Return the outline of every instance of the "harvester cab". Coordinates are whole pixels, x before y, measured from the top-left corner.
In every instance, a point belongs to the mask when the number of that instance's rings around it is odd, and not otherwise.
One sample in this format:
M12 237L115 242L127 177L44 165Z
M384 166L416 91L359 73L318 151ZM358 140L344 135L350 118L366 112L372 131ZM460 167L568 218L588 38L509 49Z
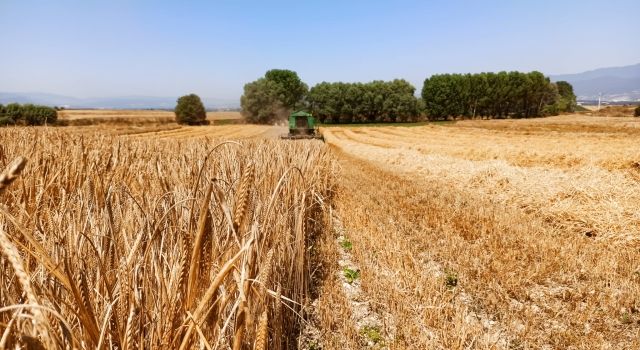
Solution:
M302 111L292 113L289 117L289 133L280 137L286 139L322 139L322 135L318 131L315 125L315 118L309 113Z

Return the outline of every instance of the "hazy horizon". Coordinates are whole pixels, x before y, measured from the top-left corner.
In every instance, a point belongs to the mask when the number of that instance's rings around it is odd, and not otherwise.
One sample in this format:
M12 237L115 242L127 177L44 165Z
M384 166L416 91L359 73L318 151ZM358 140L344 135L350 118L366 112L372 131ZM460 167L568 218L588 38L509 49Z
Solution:
M640 3L633 1L598 2L592 1L571 1L560 3L549 1L528 1L513 3L504 1L466 2L462 1L425 3L413 1L387 3L374 1L326 2L319 4L244 2L191 2L187 4L115 1L98 4L73 1L46 3L35 1L1 1L0 6L0 36L5 52L0 62L0 92L31 92L86 98L133 96L165 97L194 92L204 97L229 100L239 98L244 84L256 79L272 68L293 69L311 86L322 81L365 81L404 78L420 88L424 79L432 74L511 70L529 71L537 70L549 75L578 73L599 68L632 65L640 62L640 48L633 45L633 39L640 31L640 23L636 18Z

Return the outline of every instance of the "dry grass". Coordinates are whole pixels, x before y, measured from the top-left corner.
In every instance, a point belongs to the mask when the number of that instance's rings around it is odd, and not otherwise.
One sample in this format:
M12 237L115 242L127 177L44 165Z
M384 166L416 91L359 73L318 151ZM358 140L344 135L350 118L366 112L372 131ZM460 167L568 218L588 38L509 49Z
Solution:
M593 115L597 116L616 117L633 117L634 113L634 109L638 106L634 105L615 105L611 106L602 107L598 111L597 106L594 108L588 108L593 111Z
M175 120L175 115L172 111L156 110L64 110L59 112L59 118L62 120L69 120L88 119L92 120L97 119L119 119L142 120ZM211 121L220 120L239 119L243 119L242 115L238 112L232 111L214 111L210 112L207 112L207 119Z
M234 124L228 125L190 126L184 126L173 123L165 124L155 124L133 125L117 123L115 124L97 124L85 126L71 126L59 127L60 131L68 134L79 135L87 135L99 137L108 135L111 136L119 136L129 139L180 140L197 139L201 141L208 139L223 139L227 140L250 139L279 138L279 135L287 131L281 127L261 125ZM31 129L36 132L47 130L47 127L32 127Z
M29 348L110 348L127 349L150 348L235 348L293 348L308 297L312 275L311 248L317 234L323 231L327 217L325 199L331 194L333 162L325 146L316 141L289 143L266 140L236 142L142 139L68 133L66 128L1 128L0 162L1 169L20 154L29 159L19 178L15 167L5 176L0 201L0 241L5 259L0 259L0 347L14 348L18 343Z
M273 127L265 125L229 125L217 126L183 126L178 128L165 130L147 132L145 131L135 134L136 137L144 138L163 139L190 139L202 137L233 139L239 139L257 137L269 131Z
M341 153L342 173L336 207L352 246L353 262L361 267L362 298L357 302L371 306L384 322L380 331L386 347L394 349L433 348L452 349L475 348L497 348L536 349L540 348L631 349L640 347L640 213L640 185L636 163L640 158L636 146L640 138L636 132L612 132L621 122L600 118L595 121L584 116L569 116L528 121L468 121L449 126L404 128L333 128L324 130L325 139ZM328 347L367 348L362 329L354 329L353 316L344 311L344 291L333 281L327 281L319 301L320 319ZM351 344L340 337L350 333Z
M58 113L58 124L66 126L75 126L99 128L109 128L126 129L130 128L163 130L169 128L176 128L180 126L175 123L175 115L172 111L156 110L63 110ZM218 111L214 112L207 112L207 119L212 125L224 123L240 124L244 123L244 119L239 112L225 111Z
M283 128L261 125L244 125L242 117L239 112L207 112L207 118L212 124L208 126L202 127L177 125L174 113L169 111L149 110L64 110L58 113L61 124L65 125L65 132L85 135L89 134L96 135L127 135L140 138L169 139L215 138L230 139L265 138L277 138L282 133L287 133Z
M544 118L528 119L506 120L492 120L488 122L480 120L470 120L457 122L455 126L486 129L497 131L504 131L526 135L533 134L550 134L553 136L559 133L577 136L604 136L608 135L620 138L626 134L640 134L640 118L624 118L600 116L592 116L584 114L573 114Z
M463 122L451 127L387 128L332 129L325 131L325 138L351 153L376 162L384 167L423 177L447 178L450 182L462 185L465 189L479 192L496 202L517 207L528 213L535 213L550 223L575 233L590 234L599 239L615 240L635 244L640 243L640 213L636 210L640 200L640 149L634 146L640 142L639 134L564 133L560 127L556 133L509 131L470 127ZM503 124L501 120L487 123Z

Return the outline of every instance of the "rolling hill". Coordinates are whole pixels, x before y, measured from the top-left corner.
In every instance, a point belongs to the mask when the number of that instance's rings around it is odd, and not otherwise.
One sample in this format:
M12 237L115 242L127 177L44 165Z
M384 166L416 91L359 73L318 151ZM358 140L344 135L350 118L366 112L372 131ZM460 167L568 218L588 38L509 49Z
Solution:
M575 74L555 75L550 76L552 81L558 81L562 80L567 81L573 85L575 93L579 100L597 100L600 93L602 93L602 99L606 101L640 101L640 63L634 65L619 67L602 68Z

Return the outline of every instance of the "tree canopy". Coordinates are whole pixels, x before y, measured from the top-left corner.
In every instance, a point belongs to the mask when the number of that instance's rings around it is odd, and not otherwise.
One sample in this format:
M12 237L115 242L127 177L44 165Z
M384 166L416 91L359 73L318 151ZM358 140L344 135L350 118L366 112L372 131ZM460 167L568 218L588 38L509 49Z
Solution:
M247 120L254 123L265 124L271 123L276 120L285 109L279 99L278 91L278 87L276 83L263 77L253 82L249 83L244 86L244 93L241 98L242 114Z
M385 122L402 122L411 121L419 115L417 98L414 96L415 88L405 80L397 79L389 82L381 81L375 81L367 83L346 83L338 82L334 83L322 82L311 88L307 98L308 105L314 115L323 123L362 123Z
M206 117L206 110L199 96L195 94L191 94L180 97L177 101L177 104L174 111L176 116L176 122L180 124L195 125L204 125L208 124Z
M289 70L277 69L273 69L266 72L264 78L275 83L278 99L282 105L284 107L288 109L295 109L299 103L303 100L308 91L308 87L298 76L296 72Z
M475 117L479 116L504 118L509 117L521 118L538 117L547 114L554 114L565 110L566 106L561 109L557 103L560 97L557 86L541 73L536 71L528 73L509 72L470 74L448 74L434 75L425 80L422 92L426 113L433 119L441 119L449 117ZM568 88L563 83L563 90Z
M290 70L274 69L266 72L265 76L255 81L248 83L244 86L244 93L241 98L242 113L248 121L255 123L271 123L280 118L285 118L293 110L304 106L304 99L308 89L307 85L298 77L297 73Z
M0 125L38 125L53 124L57 122L57 111L53 108L46 106L30 104L23 104L12 103L5 106L0 105Z
M573 86L569 83L565 81L558 81L554 84L557 86L559 97L558 103L558 107L560 111L569 112L574 112L576 108L577 104L576 100L576 96L574 93Z
M415 95L415 89L407 80L397 79L390 81L375 81L364 83L323 82L313 86L307 93L307 87L292 70L268 70L265 76L244 86L244 93L241 99L242 113L248 121L258 123L270 123L295 109L308 108L322 123L364 123L417 121L425 114L431 119L464 118L529 118L574 111L577 104L572 85L566 82L551 83L548 77L537 71L525 73L515 71L511 72L468 74L438 74L425 79L419 100Z

